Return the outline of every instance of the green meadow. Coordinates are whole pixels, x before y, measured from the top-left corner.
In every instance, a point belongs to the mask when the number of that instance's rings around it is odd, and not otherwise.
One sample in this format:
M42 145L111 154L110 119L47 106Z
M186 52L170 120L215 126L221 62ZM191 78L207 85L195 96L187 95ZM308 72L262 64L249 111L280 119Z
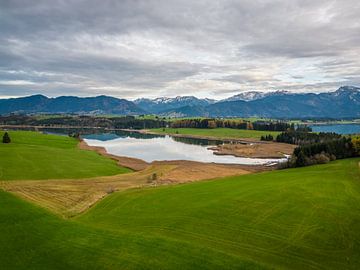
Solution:
M115 161L105 158L94 152L82 150L77 147L78 142L76 139L65 136L42 134L37 132L19 131L8 131L12 142L9 144L0 143L0 180L20 180L55 179L85 178L98 176L113 175L121 173L129 172L130 170L118 166ZM4 132L0 130L0 138L2 138Z
M190 128L160 128L158 129L151 129L152 133L153 132L164 134L179 134L188 135L201 136L221 138L232 138L236 139L245 138L249 138L260 139L261 136L270 134L274 136L278 135L281 132L268 131L246 130L237 129L223 128L208 129Z
M360 158L336 161L323 165L261 173L179 185L136 189L111 194L85 213L72 219L63 219L37 206L0 190L0 269L275 269L360 269Z

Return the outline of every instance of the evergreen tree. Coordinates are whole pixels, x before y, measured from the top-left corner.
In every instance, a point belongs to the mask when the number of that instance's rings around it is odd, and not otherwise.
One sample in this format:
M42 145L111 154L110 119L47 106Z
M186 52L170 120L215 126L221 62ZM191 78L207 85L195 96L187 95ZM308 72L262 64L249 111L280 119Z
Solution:
M11 140L7 132L5 132L3 136L3 143L10 143L11 141Z
M303 152L303 151L300 150L297 156L296 157L296 167L302 167L307 165L306 161L306 157Z

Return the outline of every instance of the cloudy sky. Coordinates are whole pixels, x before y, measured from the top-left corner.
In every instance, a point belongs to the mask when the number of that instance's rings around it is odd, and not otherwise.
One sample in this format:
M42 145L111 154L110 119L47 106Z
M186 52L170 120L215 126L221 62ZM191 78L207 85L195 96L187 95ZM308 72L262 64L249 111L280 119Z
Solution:
M128 0L59 1L51 0L0 0L0 97L12 97L39 93L49 96L70 95L91 96L104 94L131 99L142 97L189 95L221 99L242 91L255 90L271 91L280 90L315 92L335 90L342 85L360 86L360 0L284 0L280 1L250 0L210 0L206 1L200 0Z

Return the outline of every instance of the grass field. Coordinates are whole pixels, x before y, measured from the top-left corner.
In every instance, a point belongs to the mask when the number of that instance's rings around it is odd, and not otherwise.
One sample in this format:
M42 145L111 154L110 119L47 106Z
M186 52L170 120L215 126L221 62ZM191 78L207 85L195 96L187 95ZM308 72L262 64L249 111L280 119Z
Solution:
M0 143L0 180L15 180L24 179L28 180L43 179L62 179L91 177L109 175L113 175L131 171L128 169L119 167L115 161L103 157L92 151L81 150L77 148L78 140L65 136L47 135L35 132L19 131L9 131L12 142L9 144ZM3 131L0 131L0 139L3 135Z
M152 133L153 132L164 134L179 134L190 135L210 137L223 138L236 138L234 139L247 138L259 139L263 135L268 135L270 134L274 136L278 135L281 132L267 131L245 130L225 128L206 129L188 128L166 128L164 129L160 128L158 129L151 129Z
M0 269L7 269L360 269L360 158L337 161L324 165L254 174L189 184L130 190L110 195L84 214L73 219L62 219L43 209L17 198L9 193L0 192Z

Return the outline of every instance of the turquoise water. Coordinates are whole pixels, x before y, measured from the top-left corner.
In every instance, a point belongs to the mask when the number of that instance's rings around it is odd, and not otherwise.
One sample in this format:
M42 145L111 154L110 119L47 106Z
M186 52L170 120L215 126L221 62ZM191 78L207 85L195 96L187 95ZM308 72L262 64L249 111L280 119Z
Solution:
M340 134L346 135L347 134L360 134L360 124L331 124L327 125L316 125L310 126L314 132L334 132Z

